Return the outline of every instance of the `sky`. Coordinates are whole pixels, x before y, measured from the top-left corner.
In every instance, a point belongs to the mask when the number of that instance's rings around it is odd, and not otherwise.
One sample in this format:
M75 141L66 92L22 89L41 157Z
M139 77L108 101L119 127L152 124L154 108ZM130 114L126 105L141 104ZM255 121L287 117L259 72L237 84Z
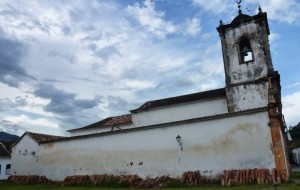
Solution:
M0 131L21 135L26 131L58 135L68 135L67 130L85 126L110 116L126 114L147 101L198 92L225 87L224 69L220 41L216 28L221 18L224 23L230 23L237 14L238 9L235 0L79 0L0 0ZM300 37L300 0L242 0L242 10L244 14L252 15L257 14L258 5L268 14L270 33L270 45L274 68L281 74L283 113L288 126L300 123L300 77L299 73L300 55L299 51Z

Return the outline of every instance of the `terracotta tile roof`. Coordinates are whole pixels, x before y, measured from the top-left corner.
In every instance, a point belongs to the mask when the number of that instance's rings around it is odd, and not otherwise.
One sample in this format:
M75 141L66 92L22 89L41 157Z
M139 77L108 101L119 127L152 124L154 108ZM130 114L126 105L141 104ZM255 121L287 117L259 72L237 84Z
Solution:
M127 114L129 115L124 115L112 117L111 120L110 120L103 125L107 126L112 126L122 124L128 124L132 123L132 119L131 114Z
M38 143L45 141L54 140L60 139L65 137L59 136L49 135L37 133L29 132L25 132L25 134L29 136Z
M100 121L89 125L84 127L70 130L67 131L70 132L79 130L83 130L97 128L102 128L116 126L120 125L131 124L132 122L132 118L131 114L126 114L128 115L123 115L119 116L109 117Z
M12 146L15 141L12 141L0 140L0 157L11 157L11 144Z
M131 110L131 113L136 113L159 107L168 106L178 104L195 101L200 100L216 98L222 97L226 97L226 92L225 88L221 88L219 89L218 89L207 91L191 94L180 96L163 99L158 100L148 101L138 108L134 110Z

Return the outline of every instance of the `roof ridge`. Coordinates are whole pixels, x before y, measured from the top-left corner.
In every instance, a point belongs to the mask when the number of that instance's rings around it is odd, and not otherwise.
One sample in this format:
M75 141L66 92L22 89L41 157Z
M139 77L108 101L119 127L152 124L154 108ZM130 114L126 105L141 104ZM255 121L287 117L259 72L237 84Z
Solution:
M59 137L63 137L65 136L51 135L43 133L39 133L27 131L24 132L27 134L34 134L39 135L50 136Z
M161 99L153 100L148 101L143 104L138 108L130 111L132 113L136 113L154 108L172 105L189 102L200 100L209 99L226 96L226 89L224 88L220 88L216 89L205 91L188 94L177 96L166 98Z
M66 138L63 136L50 135L41 133L37 133L26 131L23 136L26 134L30 136L33 140L39 143L45 141L49 140L53 140L62 138Z
M198 92L187 94L180 95L176 96L170 97L159 99L147 101L148 102L158 101L162 100L166 100L175 98L179 98L188 96L192 95L203 94L209 92L217 91L225 89L226 88L217 88L219 89L215 89L204 91Z

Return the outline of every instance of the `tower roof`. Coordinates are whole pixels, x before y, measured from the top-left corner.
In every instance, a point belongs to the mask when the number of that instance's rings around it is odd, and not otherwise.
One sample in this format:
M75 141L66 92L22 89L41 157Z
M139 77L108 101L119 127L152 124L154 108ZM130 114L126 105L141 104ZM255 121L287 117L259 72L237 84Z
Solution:
M220 32L224 31L229 28L234 28L238 27L242 24L244 23L248 23L253 21L258 22L265 22L265 24L268 36L270 33L267 18L267 13L263 12L260 11L258 14L251 16L241 13L236 16L229 24L224 24L221 20L218 28L217 26L217 30L220 34Z
M242 14L240 14L233 19L231 23L232 24L238 24L252 19L252 17L248 15L244 14L240 13Z

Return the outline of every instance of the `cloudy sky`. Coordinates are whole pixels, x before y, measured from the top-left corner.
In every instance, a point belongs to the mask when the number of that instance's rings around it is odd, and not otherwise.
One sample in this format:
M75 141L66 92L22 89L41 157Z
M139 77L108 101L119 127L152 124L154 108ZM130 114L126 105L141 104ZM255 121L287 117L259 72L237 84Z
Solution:
M25 131L29 131L67 136L66 130L85 126L109 116L127 114L129 110L136 108L146 101L225 87L220 40L216 28L221 18L227 24L237 15L237 6L234 0L132 0L9 0L0 0L0 130L20 135ZM300 120L300 77L299 73L300 55L299 51L300 37L300 0L244 0L242 4L243 13L251 15L256 14L259 4L268 15L271 33L270 40L274 68L281 73L283 110L288 125L296 125Z

